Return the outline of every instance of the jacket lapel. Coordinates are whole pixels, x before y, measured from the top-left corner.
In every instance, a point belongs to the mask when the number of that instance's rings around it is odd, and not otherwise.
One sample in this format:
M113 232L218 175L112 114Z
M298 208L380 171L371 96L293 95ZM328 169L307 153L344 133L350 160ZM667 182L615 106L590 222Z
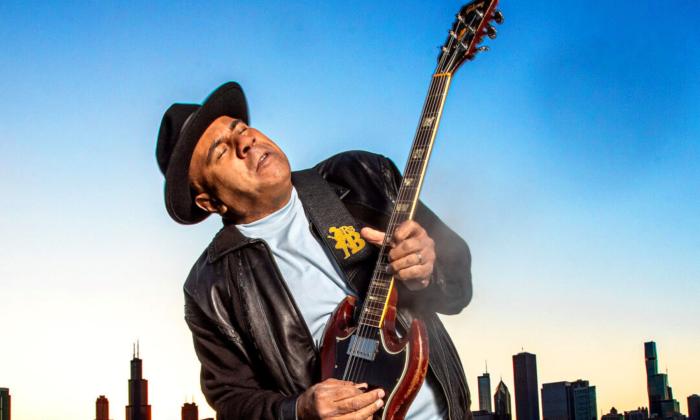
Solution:
M310 221L323 242L330 251L351 284L357 292L359 285L352 282L353 278L350 274L373 257L373 246L360 237L360 231L362 227L348 211L336 192L327 181L322 178L314 168L292 173L292 181L306 211Z

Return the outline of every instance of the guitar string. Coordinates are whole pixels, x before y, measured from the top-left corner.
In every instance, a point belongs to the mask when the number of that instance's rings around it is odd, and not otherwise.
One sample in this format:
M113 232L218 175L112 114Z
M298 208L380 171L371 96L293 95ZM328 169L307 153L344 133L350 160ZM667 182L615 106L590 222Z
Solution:
M360 340L357 338L369 338L371 333L377 333L380 325L375 326L360 322L356 334L357 337L350 354L343 377L351 380L355 382L357 378L364 376L364 372L367 364L363 362L361 358L353 356L360 345ZM383 300L385 307L389 296L393 276L389 281L389 286L382 286L377 275L379 273L382 278L381 282L383 283L385 274L379 269L385 257L388 265L388 256L385 252L396 227L398 219L402 217L407 213L400 211L393 211L388 225L393 228L387 230L385 240L380 251L378 267L375 271L368 293L370 295L384 289L387 295ZM424 109L433 108L429 113L423 113L424 116L431 114L435 114L439 109L444 100L446 95L445 86L447 83L448 78L440 78L437 84L437 92L434 92L434 84L431 80L431 88L429 92L429 96ZM427 163L429 156L424 159L412 159L410 155L403 175L410 174L413 176L412 172L419 168L422 173ZM424 147L430 145L433 130L426 130L422 134L428 137L421 139L421 132L424 127L423 125L424 119L420 120L418 130L414 146L419 146ZM402 182L399 191L396 202L399 203L412 203L414 199L417 199L418 191L414 192L412 200L405 200L411 196L410 190L419 186L409 187ZM370 299L364 301L360 317L360 321L367 318L372 325L373 319L368 314L373 309L381 309L379 308L372 308ZM443 54L443 56L437 67L436 73L445 72L454 65L455 60L458 58L458 54L454 54L447 66L441 69L447 55ZM459 31L463 21L458 20L457 24L453 30L455 36L451 36L447 48L451 48L454 41L456 40L456 35ZM378 324L382 319L382 315L373 314L374 317L379 316L380 320L374 320ZM476 20L475 16L470 23L470 27ZM436 119L437 115L430 115ZM411 151L414 151L415 147L411 147ZM353 363L355 359L359 363ZM434 106L437 102L437 108ZM428 128L432 128L429 124Z
M411 172L416 169L416 164L419 168L424 165L423 162L419 160L417 163L413 164L413 160L409 158L407 169L404 174ZM397 202L412 203L413 199L408 200L402 197L406 195L409 189L400 188L399 195ZM435 97L434 93L432 94L433 98L433 102L435 101L442 102L444 95L445 97L446 92L443 92L439 97ZM460 28L464 21L458 21L453 31L459 32ZM448 47L451 47L451 44L455 41L455 37L451 37L449 42ZM451 63L457 58L458 54L453 55ZM440 64L443 64L443 62L446 57L442 56ZM438 91L444 90L444 85L439 87ZM470 23L471 26L476 20L474 17ZM426 133L422 133L431 136L431 130ZM376 288L382 289L383 288L387 288L377 285ZM425 145L424 139L420 140L420 142L424 143L423 146ZM452 65L448 65L447 68L443 69L443 72ZM436 113L433 109L432 113ZM419 131L421 127L419 124ZM440 73L440 70L436 71ZM402 183L402 187L404 186Z
M434 96L433 100L438 100L441 104L447 92L444 91L445 86L445 82L443 78L441 81L442 86L437 90L442 92L442 93L439 98L435 97ZM414 165L423 166L427 165L427 162L424 162L426 163L419 162L413 165L412 166L412 161L410 158L409 160L406 171L403 173L406 174L412 172L412 169L416 169ZM401 202L402 201L401 197L407 194L409 190L409 188L400 188L400 189L397 202ZM361 337L365 336L366 332L366 327L364 332L363 330L363 325L361 322L357 335ZM374 288L377 289L384 289L391 290L391 289L390 285L387 289L387 287L380 286L379 287L378 282L373 282L375 283ZM363 309L372 309L371 306L371 301L366 301L364 306L363 304ZM452 60L448 66L449 67L450 67L454 64L454 60L457 58L456 55L452 57ZM361 320L363 317L366 318L368 317L367 312L363 311L361 316ZM470 21L470 27L476 20L476 18L473 18L471 23ZM391 232L387 232L388 237L390 238L393 231L393 229ZM451 37L449 45L454 41L454 37ZM419 143L418 138L420 134L419 130L419 132L417 136L416 143ZM411 202L414 200L405 200L405 198L404 198L403 202ZM390 226L395 226L395 224L396 220L393 220L394 224L393 225L390 221ZM459 24L454 28L458 31L460 26ZM397 218L403 215L404 214L400 214L396 213ZM418 192L416 191L414 195L414 199L416 198ZM420 131L422 129L422 124L418 126ZM405 184L402 183L401 187L404 187ZM394 278L390 279L390 283L394 280L392 279ZM431 133L431 131L428 131L429 136ZM422 172L424 168L421 168L421 172ZM362 366L366 363L361 363ZM392 219L394 219L393 214L392 215ZM381 262L377 265L380 266ZM379 316L380 318L380 322L381 320L381 316ZM364 371L364 368L360 370ZM435 113L434 109L432 112ZM377 316L376 314L372 316ZM380 309L378 308L373 308L376 309ZM433 92L433 96L435 95ZM426 156L426 161L427 161L427 158ZM420 141L423 142L424 144L424 141ZM429 140L428 145L430 142ZM386 245L386 242L385 244L382 245ZM388 295L388 290L387 293ZM386 298L385 301L386 303ZM356 375L351 375L354 376Z
M379 259L383 263L388 264L387 246L390 242L396 227L398 219L403 215L396 211L392 213L389 224L383 244ZM392 279L389 280L389 285L385 293L377 294L380 282L384 284L386 280L386 272L382 273L376 273L370 287L369 296L376 295L380 295L380 301L383 297L384 305L386 306L390 291ZM351 364L350 369L350 375L354 382L359 378L364 376L362 371L364 371L367 364L358 358L356 363ZM357 335L360 337L367 337L372 333L376 334L381 332L361 324ZM435 83L431 79L431 88L426 103L426 111L430 111L432 107L431 101L435 92ZM367 321L371 324L374 324L366 318L367 310L371 306L366 299L362 312L361 321ZM422 121L419 124L418 132L413 150L422 144L420 125ZM398 197L399 201L405 193L400 187ZM407 168L412 168L410 159ZM388 310L385 306L382 311ZM380 327L379 321L376 327Z
M383 261L386 256L386 248L393 234L397 219L401 216L398 212L393 212L389 223L389 227L392 228L387 230L384 242L380 251L380 261ZM429 91L429 96L426 101L423 114L425 115L426 109L434 108L430 113L435 113L435 102L438 100L436 96L434 80L431 80L431 87ZM351 359L346 366L346 374L349 373L349 379L353 379L354 382L358 373L359 373L357 369L353 369L355 366L354 359L357 359L360 368L365 364L360 361L360 359L352 356L355 352L351 351ZM374 328L370 328L360 323L356 335L361 338L365 338L368 337L368 332L371 333ZM418 131L414 146L423 145L424 147L425 138L421 139L421 129L423 125L423 119L419 123ZM416 169L416 165L421 166L421 162L415 163L410 157L404 173L405 174L409 173ZM377 274L375 269L375 275L373 276L373 280L370 284L370 290L368 294L376 293L376 289L378 288ZM363 305L363 310L360 317L361 322L366 317L365 309L368 307L368 301L367 299ZM436 73L442 72L441 71L440 67L443 66L446 56L444 53L437 67ZM407 191L405 188L399 188L398 201L401 202L402 196L406 195ZM444 79L441 79L437 84L438 92L444 90ZM448 46L448 50L456 38L451 37ZM357 338L353 350L356 350L359 341ZM389 296L387 290L387 295L384 300L385 304ZM428 135L431 135L430 130L426 130ZM389 287L386 289L391 289L392 278ZM459 22L455 29L459 30ZM440 98L438 102L442 102L442 98ZM416 147L412 147L412 152ZM402 187L405 185L402 181ZM364 371L364 369L360 369L360 371ZM383 272L381 277L384 277ZM442 71L446 70L444 67ZM439 96L444 96L444 92L443 94ZM424 136L427 133L423 133ZM405 202L405 197L403 197Z
M392 213L379 256L379 260L383 262L388 260L388 254L389 244L398 224L398 220L404 217L405 213L395 210ZM444 81L441 77L436 84L434 78L431 82L428 96L424 107L423 116L429 115L435 112L435 108L437 95L444 87ZM382 299L385 307L386 306L390 291L393 278L389 280L389 287L379 286L380 281L384 284L386 277L386 273L378 272L375 269L375 273L368 292L368 296L377 294L379 287L386 289L386 294L382 293ZM367 363L364 363L361 358L354 358L358 361L349 365L350 374L349 372L350 379L354 382L359 378L364 377L363 372L366 368ZM426 146L426 140L430 140L421 128L423 123L423 118L419 122L418 131L411 152L414 152L417 148ZM366 326L361 323L358 329L357 336L363 338L369 338L369 334L373 333L375 329L379 329L380 325L373 327ZM404 172L404 176L409 173L413 173L417 168L420 168L421 162L415 163L415 159L410 156ZM406 184L402 183L397 196L397 201L405 200L407 192L406 188L401 188ZM360 322L366 317L366 310L369 302L366 298L361 315ZM383 308L383 311L388 309ZM424 159L417 159L420 161Z
M352 356L358 348L358 341L357 337L351 352L351 359L346 366L346 372L343 376L354 381L359 374L358 369L354 369L357 364L363 365L359 358ZM386 250L394 229L388 229L378 258L383 263L385 259L388 261ZM432 79L428 97L425 104L423 114L429 109L434 107L435 98L434 100L436 85ZM384 273L378 273L376 269L367 295L376 294L378 287L378 274L384 277ZM372 328L361 322L358 328L357 336L361 338L368 338L368 333L372 333ZM419 123L418 131L415 142L417 146L425 141L421 137L421 127L423 122L422 119ZM392 212L389 224L389 227L394 227L399 214L398 212ZM369 300L366 299L361 311L360 322L365 316ZM409 157L406 173L415 169L415 165ZM401 196L405 194L405 190L399 189L398 199L401 200ZM438 67L444 64L445 56L444 54ZM355 359L358 359L358 363L354 363ZM415 147L410 148L413 151ZM386 302L387 295L384 300Z
M390 217L387 231L381 248L379 254L378 260L383 263L386 258L386 248L393 232L393 227L398 216L397 212L393 211ZM365 298L360 317L360 322L356 336L363 338L368 338L368 333L372 333L372 328L366 325L362 322L364 319L369 300ZM359 340L356 338L351 352L351 357L346 366L346 370L344 377L350 379L354 379L358 372L355 368L355 361L356 357L352 356L357 349ZM383 278L385 274L380 272L375 268L368 292L366 296L371 296L377 292L377 285L379 276ZM434 90L434 84L432 79L428 96L425 102L422 114L425 114L426 110L431 106L430 99ZM414 144L420 142L420 131L418 131ZM423 121L419 121L419 130L422 122ZM398 194L401 195L401 187ZM415 144L411 149L412 151L415 147ZM409 158L409 164L412 162Z

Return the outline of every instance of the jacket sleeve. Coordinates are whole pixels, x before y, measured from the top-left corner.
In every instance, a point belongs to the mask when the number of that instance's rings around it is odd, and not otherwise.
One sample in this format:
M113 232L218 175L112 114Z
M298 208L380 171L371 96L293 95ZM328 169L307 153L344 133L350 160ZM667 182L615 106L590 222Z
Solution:
M286 397L275 391L264 389L245 354L231 342L227 335L231 335L230 326L220 328L200 310L192 297L185 292L185 319L193 337L195 351L201 364L201 387L208 403L217 411L217 420L252 419L281 420L294 420L296 416L296 397Z
M415 221L421 225L435 242L436 261L429 286L422 290L412 291L400 285L399 289L400 297L399 301L423 311L437 312L450 315L459 313L470 301L472 297L471 254L465 241L438 218L429 208L419 201L415 214ZM390 177L384 181L394 184L393 190L398 191L402 178L398 169L390 159L385 158L381 160L386 169L382 172Z

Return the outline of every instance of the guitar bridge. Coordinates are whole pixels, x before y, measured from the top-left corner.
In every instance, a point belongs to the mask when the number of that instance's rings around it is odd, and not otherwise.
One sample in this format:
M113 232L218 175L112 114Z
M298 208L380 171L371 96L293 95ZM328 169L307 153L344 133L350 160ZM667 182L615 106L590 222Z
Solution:
M347 355L361 358L373 362L378 351L379 341L375 339L360 337L353 335L350 340L347 352Z

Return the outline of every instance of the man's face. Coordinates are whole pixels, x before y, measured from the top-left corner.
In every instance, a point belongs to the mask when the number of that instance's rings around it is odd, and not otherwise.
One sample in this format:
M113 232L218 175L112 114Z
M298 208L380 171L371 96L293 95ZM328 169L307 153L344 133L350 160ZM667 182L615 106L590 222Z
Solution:
M217 212L233 218L237 223L247 223L258 219L282 207L290 197L292 187L290 166L287 157L277 145L261 132L248 126L242 121L226 116L221 116L212 122L200 138L194 150L190 164L189 177L197 192L196 204L208 212Z

